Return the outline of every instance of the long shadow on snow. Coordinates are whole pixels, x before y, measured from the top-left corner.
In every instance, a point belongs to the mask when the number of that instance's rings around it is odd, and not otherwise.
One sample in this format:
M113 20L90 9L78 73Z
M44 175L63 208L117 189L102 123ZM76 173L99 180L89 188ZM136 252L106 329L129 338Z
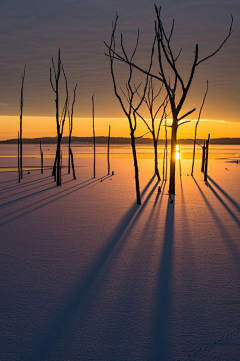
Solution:
M209 181L214 184L215 187L225 196L238 211L240 211L240 206L226 191L221 187L209 176L208 177Z
M35 206L40 203L47 200L48 202L22 213L15 217L1 224L0 225L3 225L9 223L30 213L45 206L54 202L70 194L82 189L95 182L99 181L100 178L94 179L94 181L93 178L90 179L63 190L49 196L27 205L14 211L4 215L0 217L0 219L6 218L20 212L33 206ZM28 196L33 196L43 192L43 191L47 191L53 188L57 190L57 186L53 186L40 192L35 193ZM70 181L63 183L65 184L72 181L71 179ZM107 177L111 177L109 176L105 176L105 180ZM12 202L15 203L15 201ZM88 184L83 184L86 183ZM30 197L25 197L28 198ZM51 199L50 201L48 200Z
M27 182L22 183L18 183L16 184L10 187L2 188L1 189L0 194L7 192L9 192L15 189L21 189L27 187L29 186L27 185L34 183L34 185L38 183L40 183L46 181L48 179L52 178L50 174L49 176L43 177L40 178L42 179L37 179Z
M35 189L40 189L38 188L43 187L53 183L52 181L48 182L46 182L46 179L45 179L40 182L36 182L35 184L31 184L29 187L24 190L18 191L17 193L13 193L6 195L5 196L0 198L0 202L1 201L4 199L9 198L20 195L20 194L25 193L31 191L33 191ZM41 184L36 184L36 183L40 183ZM49 177L48 178L49 180Z
M206 184L208 187L219 201L231 216L233 220L237 223L238 227L240 224L240 222L238 218L237 217L229 207L220 196L215 190L209 183Z
M46 360L53 350L55 344L57 343L64 332L67 326L81 306L84 307L84 313L83 310L81 320L87 316L87 310L90 306L89 302L85 302L87 297L88 292L96 280L107 260L111 257L111 264L113 264L112 253L118 243L122 239L122 243L124 243L127 237L122 238L122 236L131 231L131 223L137 211L143 208L142 206L134 204L128 211L119 223L109 240L89 272L89 273L83 281L75 286L75 291L72 297L68 300L66 302L61 313L54 318L50 323L51 324L44 334L41 336L38 344L32 347L33 352L29 358L25 358L25 360L38 361ZM141 195L145 194L155 177L153 176L142 191ZM144 203L145 204L150 198L149 194ZM153 190L149 193L153 194ZM155 189L157 185L153 188Z
M171 346L169 338L169 328L171 321L171 310L172 266L174 231L174 202L172 205L169 198L166 218L165 229L162 254L161 258L158 278L157 283L157 291L156 298L157 302L155 314L155 323L153 327L154 342L152 352L152 356L151 360L170 360L170 354Z
M15 182L16 184L18 181L18 177L17 176L13 179L11 179L6 181L0 182L0 185L7 183ZM27 176L28 178L33 177L39 175L39 173L34 173L36 174L28 175ZM14 173L13 171L12 173ZM16 171L15 173L17 173Z
M206 204L209 208L213 218L217 226L217 228L220 232L222 236L222 238L227 247L236 266L238 270L239 272L240 270L240 256L239 252L238 247L235 246L234 242L231 238L231 236L227 230L219 217L214 210L211 204L207 198L204 194L194 177L192 177L196 185Z

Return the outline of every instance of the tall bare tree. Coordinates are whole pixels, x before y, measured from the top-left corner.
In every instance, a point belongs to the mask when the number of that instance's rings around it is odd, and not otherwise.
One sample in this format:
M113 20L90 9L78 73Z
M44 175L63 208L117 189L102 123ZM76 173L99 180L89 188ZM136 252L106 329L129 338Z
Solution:
M204 175L204 181L207 182L208 174L208 166L209 150L210 135L209 133L208 138L206 142L206 147L205 160Z
M136 45L130 57L127 54L123 44L123 37L121 34L121 46L125 62L129 64L128 71L129 69L128 78L125 86L126 88L125 92L121 87L120 89L126 100L127 104L125 103L120 95L116 82L114 71L115 37L116 28L118 16L116 13L115 21L112 26L112 32L108 55L110 59L111 76L113 81L114 91L117 98L121 106L124 113L128 120L130 131L131 144L134 163L135 176L136 198L137 204L141 204L141 200L139 180L139 173L137 156L136 147L136 139L140 137L135 137L135 133L137 125L137 113L144 99L147 87L148 81L148 75L146 76L146 80L143 91L141 97L137 96L137 103L135 99L141 85L141 83L136 87L132 85L133 75L133 66L131 65L138 46L139 36L139 31L137 38ZM149 73L152 65L152 61L154 50L154 44L152 50L149 68Z
M20 173L20 141L19 130L18 133L18 183L20 183L21 176Z
M54 61L52 56L52 65L50 68L50 83L53 90L55 94L56 120L57 138L57 147L55 160L53 168L53 173L55 181L56 179L56 184L60 186L61 184L61 143L64 127L67 112L68 104L68 87L66 75L62 64L61 59L60 49L58 49L58 59L57 66L55 66ZM59 110L60 107L59 102L59 83L61 72L63 72L64 77L65 81L66 95L65 103L64 103L61 116ZM51 75L53 71L53 76Z
M40 149L41 163L41 174L43 174L43 155L41 141L40 142Z
M165 142L164 147L163 164L163 181L167 181L167 171L168 159L167 154L168 156L168 144L167 135L167 131L166 116L165 119L165 125L164 123L165 131Z
M25 63L24 70L23 74L21 74L22 81L21 84L21 88L20 105L20 123L19 140L19 153L20 175L21 180L23 177L23 168L22 164L23 164L22 158L23 152L22 133L22 126L23 108L23 101L24 103L23 97L23 93L25 77L26 64Z
M170 173L169 195L175 195L175 155L177 140L177 133L179 126L188 122L188 121L183 120L188 116L194 112L197 108L194 108L181 115L181 111L190 89L196 70L199 65L215 55L223 46L232 33L233 18L231 15L231 22L228 34L222 42L217 48L217 49L207 56L199 60L199 47L196 43L194 58L187 81L184 81L183 78L178 69L177 62L181 53L182 48L177 55L174 55L172 48L171 41L174 29L174 19L168 36L166 32L161 19L161 7L158 8L155 4L156 17L155 26L155 38L157 42L158 53L159 73L154 74L147 70L146 70L134 63L133 59L129 59L121 55L115 51L115 48L111 42L110 46L105 43L111 53L111 57L125 63L137 69L143 73L148 75L164 84L170 102L172 117L172 123L171 127L172 131L171 138L171 150ZM176 93L179 84L180 92L177 100ZM172 75L174 79L170 79ZM168 68L171 72L169 73Z
M95 117L94 110L94 94L92 97L92 119L93 135L93 145L94 153L93 170L93 178L97 177L96 176L96 146L95 129L95 120L94 115Z
M147 90L144 98L144 102L148 109L150 116L150 125L148 124L148 120L143 117L138 111L137 114L143 121L151 134L153 139L154 155L154 171L159 181L161 179L158 167L158 143L161 126L163 121L166 116L166 108L168 103L167 96L163 101L154 111L154 103L158 98L161 92L162 86L156 94L154 90L153 78L150 78L148 84ZM157 120L156 118L161 108L163 109L161 117L157 126Z
M203 100L199 113L198 119L195 126L195 134L194 138L193 153L192 167L191 176L193 176L194 169L195 157L196 140L197 136L197 128L200 120L201 114L205 101L208 91L208 80L207 82L207 87Z
M76 84L74 89L73 90L73 100L71 108L71 112L70 113L69 104L68 105L68 109L69 127L69 134L68 153L68 174L70 174L71 166L72 164L73 178L76 179L75 172L74 164L73 155L71 147L71 139L73 127L73 114L76 95L77 84Z
M108 141L108 150L107 154L108 166L108 175L110 175L110 137L111 127L109 124L109 128Z

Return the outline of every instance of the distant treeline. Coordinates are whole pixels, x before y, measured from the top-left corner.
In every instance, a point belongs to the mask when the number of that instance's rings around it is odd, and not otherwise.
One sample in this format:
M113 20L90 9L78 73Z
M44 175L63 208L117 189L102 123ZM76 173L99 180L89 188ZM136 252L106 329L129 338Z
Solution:
M42 137L44 138L23 139L23 144L37 144L41 141L42 144L57 144L57 137ZM222 145L240 145L240 138L216 138L211 140L211 144ZM93 143L93 137L76 137L72 136L72 144L74 145L88 143ZM122 137L111 137L111 144L131 144L130 138ZM107 144L109 138L104 136L96 137L96 144ZM152 144L152 139L148 138L135 139L137 144ZM19 143L17 139L10 139L8 140L0 141L0 144L15 144ZM193 144L192 139L178 139L179 144ZM68 144L68 137L62 137L62 144ZM204 139L197 139L197 143L204 144ZM159 144L164 144L164 140L159 139Z

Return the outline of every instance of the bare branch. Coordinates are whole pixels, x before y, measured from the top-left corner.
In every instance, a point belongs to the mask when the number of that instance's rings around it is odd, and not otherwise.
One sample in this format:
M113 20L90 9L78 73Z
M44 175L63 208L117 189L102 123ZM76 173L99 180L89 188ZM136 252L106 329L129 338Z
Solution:
M186 123L191 122L191 120L188 120L183 122L179 124L178 123L178 127Z
M221 44L217 49L217 50L213 52L213 53L206 57L196 63L196 66L208 59L215 55L223 46L228 39L232 33L233 17L231 14L231 22L228 35L227 36Z
M179 122L187 116L194 112L196 109L197 108L195 108L191 110L179 118L178 121Z
M67 111L68 105L68 85L66 76L63 65L62 64L62 69L65 80L66 94L66 98L65 103L63 109L63 115L61 119L61 135L62 137L64 125ZM60 50L59 48L59 52L60 54Z
M146 120L142 117L140 113L136 112L137 115L142 119L149 130L149 132L153 133L152 132L152 131Z
M139 139L144 137L145 135L150 133L150 131L146 133L141 136L137 137L135 137L135 139Z
M52 88L55 93L56 93L56 90L53 85L52 80L51 67L50 70L50 83Z
M196 141L192 139L189 139L192 141L197 144L201 147L203 148L203 146Z
M181 48L177 56L174 60L174 62L176 62L180 56L181 52L182 52L182 48Z

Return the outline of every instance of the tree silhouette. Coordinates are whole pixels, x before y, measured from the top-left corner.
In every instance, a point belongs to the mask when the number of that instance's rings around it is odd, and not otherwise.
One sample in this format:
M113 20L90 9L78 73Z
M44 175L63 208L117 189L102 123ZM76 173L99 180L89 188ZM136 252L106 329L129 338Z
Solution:
M43 174L43 154L42 150L41 141L40 142L40 148L41 162L41 174Z
M92 97L92 119L93 135L93 145L94 153L93 170L93 178L97 177L96 176L96 146L95 131L95 127L94 110L94 94Z
M50 67L50 83L53 90L55 94L56 119L57 139L57 147L55 160L53 168L54 179L59 187L61 184L61 143L63 132L68 105L68 88L67 79L65 73L64 68L61 62L61 58L60 49L58 49L58 58L57 67L55 67L54 61L52 56L52 67ZM66 98L61 115L60 117L59 108L59 82L61 73L62 71L64 76L65 82L66 94ZM52 70L53 68L54 84L52 78Z
M68 152L68 174L70 174L71 166L72 164L73 178L76 179L75 172L73 155L71 147L71 139L73 127L73 113L76 96L76 93L77 85L76 83L74 90L73 88L74 97L73 95L73 100L71 108L71 113L69 107L69 101L68 104L68 109L69 127L69 133Z
M23 152L22 133L22 125L23 107L23 101L24 103L23 97L23 93L25 77L26 64L25 63L23 75L22 73L21 76L22 80L21 84L21 88L20 103L20 123L19 140L19 158L20 176L21 180L23 177L23 168L22 164L23 164L22 158Z
M153 139L154 155L154 172L159 180L161 179L158 167L158 143L161 126L163 121L166 116L166 109L168 101L166 96L164 100L157 108L158 109L154 110L154 103L158 98L161 92L162 86L155 95L154 89L153 78L149 78L147 90L143 100L147 107L150 115L150 126L147 121L138 111L137 114L143 121L151 134ZM161 108L163 108L161 117L157 127L157 120L156 118Z
M232 33L233 18L231 15L231 22L228 34L217 49L207 56L199 60L199 47L196 43L194 59L191 67L189 76L187 81L184 81L178 69L177 62L181 53L182 48L177 55L174 55L172 48L171 41L174 29L174 19L168 36L166 32L161 19L161 7L158 8L155 4L156 19L155 24L155 38L158 50L158 61L159 69L158 73L154 74L135 64L133 58L129 59L115 51L115 47L112 42L109 46L105 43L109 50L109 54L105 54L108 56L119 61L127 63L130 66L137 69L143 73L150 76L164 84L170 102L172 117L172 123L171 127L172 131L171 138L171 151L170 172L169 195L175 195L175 156L177 140L178 127L188 122L183 120L188 116L194 112L197 108L194 108L182 115L180 114L190 89L196 70L199 65L215 55L223 46ZM176 98L178 85L180 89L180 94Z
M115 21L112 25L112 31L111 38L108 55L110 59L110 66L114 89L115 94L121 106L124 113L128 120L130 131L131 144L134 163L135 176L136 198L137 204L141 204L140 188L139 181L139 175L137 155L136 148L136 139L141 137L136 137L135 133L137 125L137 113L144 99L147 87L148 81L148 74L146 77L146 81L144 87L143 92L139 100L139 96L137 96L138 101L135 102L136 95L139 95L139 90L141 83L136 87L132 85L133 79L133 69L132 62L138 46L139 36L139 31L138 34L136 44L134 49L130 57L127 54L123 44L123 37L121 34L121 46L123 54L125 61L129 65L128 70L128 77L127 81L125 85L126 90L125 91L120 87L121 92L128 103L125 105L117 87L116 80L114 72L115 46L115 34L118 17L117 13L116 15ZM152 60L154 51L154 44L153 44L150 62L149 71L150 72L152 64Z
M195 133L194 140L193 153L192 168L191 175L193 176L194 169L195 155L196 142L197 134L197 128L200 120L201 114L205 101L208 91L208 80L207 82L207 87L203 100L199 113L198 119L195 126Z
M109 128L108 143L108 150L107 154L108 166L108 175L110 175L110 153L109 155L110 151L110 137L111 127L109 124Z

